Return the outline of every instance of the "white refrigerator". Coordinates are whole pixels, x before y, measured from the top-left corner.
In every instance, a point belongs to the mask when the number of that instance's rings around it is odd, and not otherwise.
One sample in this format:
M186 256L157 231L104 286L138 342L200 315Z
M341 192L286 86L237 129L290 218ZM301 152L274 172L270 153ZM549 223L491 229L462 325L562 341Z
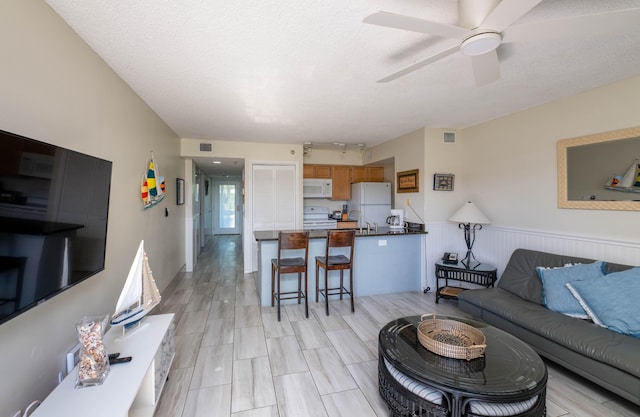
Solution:
M391 204L391 184L387 182L360 182L351 185L351 200L349 204L349 210L356 209L361 212L363 222L369 222L373 228L373 222L377 223L381 227L386 226L386 218L390 216ZM354 212L350 215L349 220L359 220L359 214ZM358 223L358 227L362 226Z

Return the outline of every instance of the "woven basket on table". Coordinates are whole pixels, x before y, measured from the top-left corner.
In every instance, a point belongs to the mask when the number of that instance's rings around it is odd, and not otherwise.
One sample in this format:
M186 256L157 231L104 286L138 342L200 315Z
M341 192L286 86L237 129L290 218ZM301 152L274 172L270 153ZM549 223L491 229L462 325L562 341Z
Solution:
M421 316L421 321L417 329L418 338L423 347L436 354L450 358L472 360L480 357L484 354L486 346L486 338L480 330L459 321L453 320L436 319L435 314L425 314Z

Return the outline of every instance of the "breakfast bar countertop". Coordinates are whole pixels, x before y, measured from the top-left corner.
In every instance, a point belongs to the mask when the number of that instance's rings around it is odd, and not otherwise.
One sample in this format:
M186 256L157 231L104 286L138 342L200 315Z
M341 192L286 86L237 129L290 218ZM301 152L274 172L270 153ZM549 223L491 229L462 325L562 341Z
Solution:
M377 233L372 228L369 233L363 228L361 233L359 227L356 231L356 238L361 237L401 236L412 235L420 235L427 234L427 231L422 231L402 229L391 229L388 227L379 227ZM278 240L278 235L279 231L254 231L255 240L259 242L261 241ZM326 239L327 234L327 230L309 230L309 239Z
M426 272L426 232L409 229L390 229L386 227L379 227L377 232L356 229L353 266L354 270L354 292L357 305L359 297L397 292L420 291ZM254 231L257 253L257 263L256 286L262 306L271 306L271 287L272 259L277 258L278 242L278 231ZM315 258L319 256L325 256L327 230L309 230L310 238L308 252L308 294L316 294L316 277ZM296 278L283 281L283 291L292 291L297 282ZM340 279L336 271L332 271L329 281ZM333 248L337 251L343 250L348 255L348 248Z

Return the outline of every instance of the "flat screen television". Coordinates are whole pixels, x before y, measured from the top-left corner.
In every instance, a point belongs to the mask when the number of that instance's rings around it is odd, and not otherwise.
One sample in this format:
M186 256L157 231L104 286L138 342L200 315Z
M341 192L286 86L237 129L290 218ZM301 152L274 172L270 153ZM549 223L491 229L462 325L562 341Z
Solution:
M104 269L112 162L0 130L0 325L31 308L83 281Z

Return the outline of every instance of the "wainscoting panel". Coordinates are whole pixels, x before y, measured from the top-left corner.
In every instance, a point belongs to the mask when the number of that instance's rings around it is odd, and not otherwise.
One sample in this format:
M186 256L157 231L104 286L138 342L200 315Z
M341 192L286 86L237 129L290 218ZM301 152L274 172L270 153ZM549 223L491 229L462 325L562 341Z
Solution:
M492 226L484 226L476 235L476 241L473 247L473 253L479 261L494 264L498 270L498 278L502 274L512 252L516 249L521 248L588 258L623 264L640 265L640 242L634 242L610 240L577 235L564 235L556 233ZM459 229L457 224L449 223L432 223L427 225L427 275L423 281L423 288L430 287L430 291L435 291L435 261L442 257L444 252L457 252L461 259L466 253L463 230Z

